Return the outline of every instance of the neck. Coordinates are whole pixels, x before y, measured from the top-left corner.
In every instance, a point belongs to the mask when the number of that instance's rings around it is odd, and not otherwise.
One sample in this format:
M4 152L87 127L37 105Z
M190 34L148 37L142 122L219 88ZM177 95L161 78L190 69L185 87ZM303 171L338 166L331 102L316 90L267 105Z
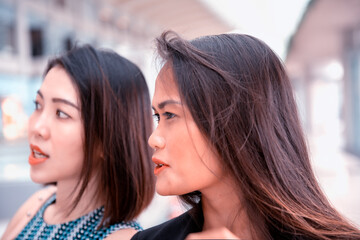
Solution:
M95 185L95 180L93 177L88 184L88 186L85 190L78 203L74 209L72 209L74 205L76 198L79 193L81 185L73 182L74 181L61 181L57 182L56 202L48 207L45 212L44 217L47 223L59 223L74 220L94 210L102 205L101 201L97 200L95 194L96 190Z
M242 206L241 201L234 185L235 184L230 184L225 181L221 181L219 185L215 188L208 190L202 191L202 205L204 217L204 223L203 230L208 230L223 227L225 227L242 239L255 239L251 234L249 220L246 211Z

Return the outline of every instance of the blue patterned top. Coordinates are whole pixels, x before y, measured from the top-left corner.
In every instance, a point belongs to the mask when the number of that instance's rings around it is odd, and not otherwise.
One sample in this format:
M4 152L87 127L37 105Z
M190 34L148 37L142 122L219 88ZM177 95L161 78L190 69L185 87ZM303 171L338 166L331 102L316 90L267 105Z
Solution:
M76 240L95 239L102 239L106 237L110 234L120 229L133 228L136 230L142 230L141 226L136 221L123 222L112 225L107 228L103 228L96 230L102 220L104 211L104 207L100 207L89 213L75 220L60 224L52 225L45 223L43 216L45 209L56 200L56 194L55 194L49 198L36 214L25 227L17 237L16 240L33 239L39 240L52 239L65 239L67 240L72 239Z

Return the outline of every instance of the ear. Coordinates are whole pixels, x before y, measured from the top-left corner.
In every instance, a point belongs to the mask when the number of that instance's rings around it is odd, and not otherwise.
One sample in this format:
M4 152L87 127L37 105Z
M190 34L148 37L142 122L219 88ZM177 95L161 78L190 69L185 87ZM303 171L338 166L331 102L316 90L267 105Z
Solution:
M104 160L104 152L103 145L100 143L99 144L98 143L95 151L94 153L96 157L97 155L100 160Z

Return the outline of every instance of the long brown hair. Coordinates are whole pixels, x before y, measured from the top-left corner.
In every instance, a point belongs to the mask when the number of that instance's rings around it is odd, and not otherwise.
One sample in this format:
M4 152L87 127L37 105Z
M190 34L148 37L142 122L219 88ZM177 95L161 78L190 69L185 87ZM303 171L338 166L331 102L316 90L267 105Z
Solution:
M201 37L188 42L172 31L166 31L157 40L157 48L161 57L172 67L180 95L191 113L193 118L200 130L217 150L225 169L233 178L239 186L238 193L244 200L243 204L250 219L252 230L264 239L360 239L360 232L343 218L331 205L322 192L313 173L291 86L283 65L276 54L263 42L249 35L237 34L226 34ZM202 197L200 192L192 192L181 197L184 201L198 208L197 199Z
M73 207L77 205L88 184L91 177L94 172L98 175L97 192L94 199L100 199L104 204L105 211L102 224L107 225L123 221L133 220L151 202L154 192L154 179L151 159L152 151L148 145L147 140L151 133L153 126L149 93L145 79L139 68L133 63L110 50L95 49L89 45L85 45L73 49L65 54L49 61L45 74L55 66L61 66L68 73L77 89L81 106L81 114L85 133L84 142L84 162L81 174L80 189Z

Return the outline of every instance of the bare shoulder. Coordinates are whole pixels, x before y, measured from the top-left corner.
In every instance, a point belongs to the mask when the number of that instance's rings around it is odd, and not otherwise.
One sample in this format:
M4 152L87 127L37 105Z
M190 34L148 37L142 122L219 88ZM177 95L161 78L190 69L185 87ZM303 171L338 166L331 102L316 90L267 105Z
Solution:
M119 239L130 240L137 232L138 231L132 228L128 228L124 229L121 229L111 234L104 239L109 240L117 240Z
M53 195L56 191L56 186L52 185L43 188L38 191L28 198L18 210L8 224L6 229L1 239L4 240L11 239L15 238L31 219L48 198Z

